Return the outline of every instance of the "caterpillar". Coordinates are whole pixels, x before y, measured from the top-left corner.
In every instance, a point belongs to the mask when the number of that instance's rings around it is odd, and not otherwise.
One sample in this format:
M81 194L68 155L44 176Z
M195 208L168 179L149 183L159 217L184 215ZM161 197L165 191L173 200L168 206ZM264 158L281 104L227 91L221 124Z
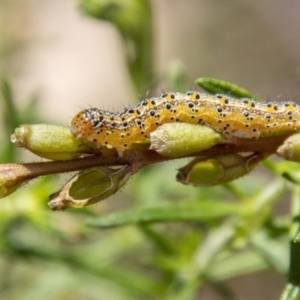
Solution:
M222 94L212 95L191 91L184 93L165 93L158 97L143 100L138 104L119 113L114 113L96 108L86 109L78 113L73 119L71 123L71 130L72 134L83 139L82 141L93 142L101 146L112 147L119 151L123 151L129 148L133 143L147 140L151 132L164 123L183 122L208 126L218 132L223 134L226 138L237 137L249 139L267 135L274 135L283 133L290 133L300 130L300 106L293 102L259 102L249 99L235 99Z

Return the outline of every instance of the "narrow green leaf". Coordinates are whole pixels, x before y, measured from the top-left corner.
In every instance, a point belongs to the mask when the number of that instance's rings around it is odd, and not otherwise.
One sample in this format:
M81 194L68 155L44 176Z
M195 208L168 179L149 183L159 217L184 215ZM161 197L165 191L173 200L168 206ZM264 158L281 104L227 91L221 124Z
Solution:
M165 235L161 234L150 227L151 226L143 225L141 224L139 228L140 228L147 238L159 249L161 253L164 253L169 255L175 253L177 248L175 244L173 244L170 240L169 241Z
M88 225L94 227L105 228L125 225L137 223L171 222L186 221L205 221L222 218L230 215L239 213L241 212L240 207L238 204L222 202L213 200L207 200L203 201L190 201L164 204L151 207L140 207L129 210L116 213L94 219L89 219L87 222Z
M102 20L111 22L118 30L122 38L124 46L128 68L135 87L139 94L145 94L149 87L153 82L154 78L153 67L153 43L152 20L152 12L151 5L149 0L127 0L120 1L110 0L106 1L92 0L79 0L79 6L84 13L92 17Z
M195 82L205 90L210 93L215 94L224 94L237 98L248 98L253 99L259 101L260 99L256 96L252 94L248 91L236 85L229 82L212 78L209 78L204 77L197 79Z
M266 230L261 229L254 233L251 238L250 242L252 246L263 259L271 266L279 272L286 275L288 268L288 252L286 246L282 241L278 240L271 239L267 234Z
M228 258L221 261L218 260L210 266L207 276L210 278L217 281L226 280L235 277L246 275L252 273L257 272L268 269L269 266L267 264L257 253L253 252L246 252L242 253L237 253L234 255L230 255Z

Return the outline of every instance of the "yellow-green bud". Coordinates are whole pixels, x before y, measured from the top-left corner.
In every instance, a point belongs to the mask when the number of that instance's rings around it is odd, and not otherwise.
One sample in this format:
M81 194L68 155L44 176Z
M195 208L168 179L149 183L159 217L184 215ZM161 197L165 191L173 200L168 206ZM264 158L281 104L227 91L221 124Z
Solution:
M154 150L160 154L169 157L178 157L187 155L195 153L203 150L208 149L217 144L222 138L222 136L209 127L199 125L184 123L166 123L159 127L154 132L150 133L150 138L151 144L150 149Z
M83 143L80 139L75 138L71 133L69 127L60 126L43 124L37 124L35 125L22 125L15 129L15 133L11 137L11 141L18 147L22 147L41 157L52 160L69 160L74 159L82 155L82 154L91 152L91 148Z
M282 157L286 159L291 161L300 162L300 134L294 134L285 140L283 144L277 149L277 154Z

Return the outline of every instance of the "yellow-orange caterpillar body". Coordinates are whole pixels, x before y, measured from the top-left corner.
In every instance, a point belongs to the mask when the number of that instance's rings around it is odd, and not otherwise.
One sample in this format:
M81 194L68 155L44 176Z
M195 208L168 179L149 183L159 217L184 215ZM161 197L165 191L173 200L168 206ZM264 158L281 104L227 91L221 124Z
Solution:
M73 119L71 125L71 131L74 135L83 139L84 141L93 142L99 145L113 147L119 151L123 151L129 148L132 143L145 141L156 128L165 123L182 122L193 124L198 124L208 126L230 139L231 137L252 138L258 138L263 135L275 135L278 133L291 133L300 130L300 106L293 102L259 102L249 99L237 99L229 97L225 95L211 95L192 91L185 93L165 93L158 97L143 100L134 107L126 109L119 113L114 113L96 108L86 109L78 113Z

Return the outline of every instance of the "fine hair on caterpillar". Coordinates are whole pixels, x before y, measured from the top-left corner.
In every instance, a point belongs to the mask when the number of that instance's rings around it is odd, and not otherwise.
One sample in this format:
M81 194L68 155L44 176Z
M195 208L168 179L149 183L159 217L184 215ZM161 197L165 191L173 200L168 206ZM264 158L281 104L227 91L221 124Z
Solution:
M131 108L127 108L123 111L119 113L114 113L96 108L86 109L78 113L73 119L71 123L71 132L77 137L81 138L87 142L93 142L100 146L106 146L115 148L119 151L123 151L129 148L133 143L147 140L152 132L161 125L166 123L181 122L209 126L217 132L221 133L228 139L233 137L248 138L258 138L263 135L273 135L283 133L290 133L300 130L300 106L293 102L288 101L280 102L259 102L249 99L237 99L220 94L212 95L191 91L184 93L165 93L159 96L143 100L135 106Z

